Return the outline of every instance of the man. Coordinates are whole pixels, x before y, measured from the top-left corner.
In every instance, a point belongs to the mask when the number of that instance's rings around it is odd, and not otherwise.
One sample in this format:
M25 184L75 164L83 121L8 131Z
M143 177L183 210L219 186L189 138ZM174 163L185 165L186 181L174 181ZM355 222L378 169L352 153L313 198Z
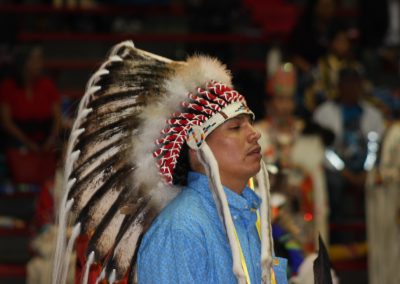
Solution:
M339 71L338 84L338 96L336 100L327 101L319 106L316 110L313 117L315 122L332 131L335 135L332 149L335 153L343 162L339 164L333 164L327 163L327 168L326 172L331 212L330 221L343 221L346 217L345 212L355 208L353 205L345 205L345 199L346 195L345 191L353 189L358 189L362 193L366 177L366 172L371 166L369 154L377 155L372 148L368 148L368 144L379 142L385 128L385 124L382 114L374 107L363 100L364 93L363 86L363 79L359 71L353 68L345 68ZM347 212L347 214L363 213L363 207L361 212Z
M205 169L191 148L189 155L191 170L188 174L188 185L183 189L181 194L162 212L145 236L139 251L138 262L138 281L144 283L235 283L235 277L230 268L232 267L231 252L227 242L223 226L220 219L209 187ZM260 254L260 243L255 224L257 218L256 211L259 207L261 200L253 191L246 186L248 180L260 170L260 148L257 141L261 135L253 128L251 118L247 115L240 115L227 121L212 132L206 140L216 157L220 170L221 179L234 221L235 226L246 261L248 272L252 283L261 283L261 276L259 264Z
M262 201L258 195L247 186L250 179L260 171L261 154L258 142L260 135L253 127L253 114L246 107L229 117L230 109L236 102L231 102L219 111L229 116L218 122L219 126L206 137L204 145L197 149L188 141L189 147L184 147L180 152L181 157L187 156L187 161L181 158L175 168L174 183L179 183L185 186L182 191L159 215L143 238L138 254L138 283L236 283L235 273L230 268L235 266L232 257L232 251L224 224L227 212L223 210L221 217L218 208L219 204L214 201L213 194L219 195L212 188L217 184L206 176L219 175L233 221L233 228L239 245L241 264L246 276L246 283L262 283L262 276L260 264L261 254L261 245L259 233L256 228L257 212ZM206 92L210 95L221 96L217 94L218 85L227 92L235 92L228 87L215 82L206 81L200 86L206 90L197 91L196 96ZM277 283L286 283L285 260L275 259L273 277ZM207 161L201 154L204 147L208 147L215 158L218 174L209 168ZM192 58L184 69L190 69L197 60ZM186 170L187 182L181 182L176 176L185 176ZM217 112L202 124L214 119ZM241 100L244 107L246 101ZM203 129L208 127L202 125Z
M400 283L400 275L398 272L398 265L400 261L400 245L398 240L400 231L400 193L399 189L400 183L400 121L395 121L387 130L383 139L378 165L369 173L368 182L366 188L366 202L368 245L368 261L369 283L375 284L380 283Z
M61 205L60 224L66 224L70 211L78 218L72 219L73 229L68 244L59 236L55 266L54 283L64 283L67 268L64 261L68 258L76 238L83 233L87 236L88 244L81 256L86 266L82 269L83 282L97 278L96 282L108 278L109 283L129 279L134 282L136 266L138 283L249 283L286 283L285 261L274 257L271 231L267 172L261 161L260 148L257 142L259 135L251 126L255 116L249 109L243 96L232 88L230 74L218 60L202 56L195 56L184 62L176 62L135 48L131 42L123 42L113 48L107 60L90 80L74 125L68 148L66 170L67 189ZM258 182L257 194L246 185L255 174ZM101 272L97 277L90 267L94 262Z
M295 95L297 83L296 70L291 62L283 62L276 66L276 70L272 70L266 81L266 115L260 120L255 123L255 128L261 133L260 144L263 161L274 168L276 172L271 180L271 189L274 194L279 194L285 198L284 206L282 206L282 216L289 214L290 218L277 218L274 226L275 244L279 244L279 230L288 231L299 244L302 252L309 253L313 252L317 247L318 234L321 234L324 241L328 243L328 231L327 216L328 212L325 183L325 177L322 170L324 148L320 138L311 126L307 125L295 115ZM290 269L296 274L302 260L296 257L288 260ZM275 247L276 252L279 247Z

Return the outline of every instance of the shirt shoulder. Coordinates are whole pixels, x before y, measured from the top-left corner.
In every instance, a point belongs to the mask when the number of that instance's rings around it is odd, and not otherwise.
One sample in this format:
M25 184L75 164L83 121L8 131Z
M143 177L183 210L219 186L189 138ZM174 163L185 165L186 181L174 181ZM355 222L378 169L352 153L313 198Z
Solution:
M173 200L161 212L156 218L151 229L158 229L178 231L186 231L191 234L196 233L196 230L201 230L201 227L209 225L211 219L210 216L210 211L205 201L198 192L189 188L186 188Z
M335 102L331 100L324 102L316 108L315 112L317 113L320 112L335 110L335 111L339 109L338 104Z
M208 253L205 235L206 230L210 227L211 222L207 217L207 211L200 195L195 190L185 189L172 201L161 212L154 221L150 228L145 234L140 245L138 253L138 274L139 282L148 283L199 283L207 274L207 257Z
M316 108L316 109L313 115L313 120L316 122L325 126L325 124L329 124L333 121L331 120L334 119L340 116L340 113L339 108L336 102L332 101L326 101Z
M366 101L362 101L361 104L360 103L362 109L367 112L368 115L381 116L382 116L382 114L380 110L376 107L370 103Z

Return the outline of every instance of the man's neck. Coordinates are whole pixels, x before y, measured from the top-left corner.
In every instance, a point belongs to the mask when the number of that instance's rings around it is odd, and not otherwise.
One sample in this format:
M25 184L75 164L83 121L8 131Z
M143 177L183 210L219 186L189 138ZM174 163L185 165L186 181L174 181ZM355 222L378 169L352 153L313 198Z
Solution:
M245 188L247 184L247 180L246 182L235 180L228 181L224 180L221 176L221 181L222 185L226 187L232 191L240 195L241 195Z
M226 178L225 177L220 175L221 184L225 187L238 194L241 195L245 188L248 182L248 180L245 180L237 178L233 179L232 177ZM194 171L207 175L203 167L199 168L198 168L195 170Z

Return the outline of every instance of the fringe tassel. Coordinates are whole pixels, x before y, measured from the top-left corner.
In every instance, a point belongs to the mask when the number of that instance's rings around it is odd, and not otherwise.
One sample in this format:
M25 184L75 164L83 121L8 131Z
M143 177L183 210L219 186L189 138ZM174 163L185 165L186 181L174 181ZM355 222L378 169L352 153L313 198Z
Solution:
M270 199L270 188L268 174L265 165L263 161L261 161L261 169L256 178L258 182L258 190L262 200L260 211L261 233L261 257L262 279L262 283L270 283L271 279L272 259L274 254L273 249L272 229L271 224L271 212L269 207Z
M268 224L269 236L270 250L271 260L272 262L272 257L276 256L275 255L274 248L273 236L272 231L272 227L271 220L272 220L270 204L271 199L270 190L269 176L267 168L264 162L262 162L262 172L265 180L266 188L267 200L268 208L267 213L268 211L268 220L267 218Z
M217 208L219 203L222 210L222 216L230 245L232 251L233 265L233 272L237 279L239 284L246 284L246 277L242 267L241 262L239 247L237 241L234 230L234 225L224 190L222 186L219 174L219 170L217 162L211 150L205 141L202 146L198 152L198 156L206 171L209 178L212 189L216 194L218 196L218 200L216 200Z

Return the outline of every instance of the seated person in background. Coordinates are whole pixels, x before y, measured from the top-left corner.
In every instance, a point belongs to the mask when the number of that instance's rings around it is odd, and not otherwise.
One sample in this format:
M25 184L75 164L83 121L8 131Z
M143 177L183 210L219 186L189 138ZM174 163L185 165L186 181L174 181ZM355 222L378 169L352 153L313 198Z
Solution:
M385 128L385 124L381 113L375 108L363 100L364 93L361 74L355 69L344 68L339 73L337 99L325 102L317 108L314 114L314 121L322 126L331 130L336 135L332 147L333 152L329 152L337 159L327 159L334 164L327 163L327 166L331 165L326 171L331 212L331 220L336 221L343 218L345 214L344 198L346 189L364 187L366 172L370 168L371 160L368 156L370 151L372 156L374 149L368 149L368 142L378 142ZM354 207L354 205L346 208Z
M267 114L263 119L257 122L255 126L261 133L260 143L262 150L263 160L276 174L271 176L271 190L282 193L287 197L289 210L299 228L297 238L306 252L314 251L317 240L319 232L323 238L328 244L328 232L327 217L328 211L325 186L325 181L322 169L323 155L323 143L318 135L307 135L303 133L305 126L302 120L298 119L294 114L295 108L294 94L296 86L296 74L292 63L283 63L268 80L268 92L266 108Z
M5 78L0 85L1 124L5 132L8 134L6 138L6 151L9 161L21 148L28 152L41 153L40 156L44 153L49 153L54 149L59 133L61 117L60 104L60 97L53 81L48 77L43 74L43 57L42 50L38 47L21 51L17 54L15 62L15 75L9 78Z

